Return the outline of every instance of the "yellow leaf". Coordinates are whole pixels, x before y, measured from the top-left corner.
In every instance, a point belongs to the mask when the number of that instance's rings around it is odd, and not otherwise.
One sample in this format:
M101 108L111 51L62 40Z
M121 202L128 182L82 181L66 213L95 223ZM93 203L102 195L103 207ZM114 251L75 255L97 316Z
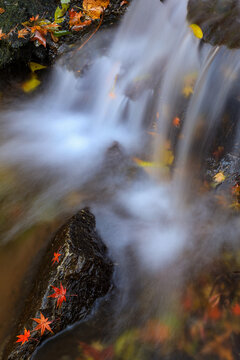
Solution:
M40 70L46 68L46 66L39 64L35 62L31 62L28 64L30 69L33 73L38 70Z
M186 85L186 87L185 85L182 91L182 93L186 98L193 94L193 88L190 86Z
M83 5L82 3L83 9L86 13L91 19L98 19L100 18L103 11L104 10L108 7L110 0L83 0Z
M22 90L26 93L32 92L33 91L39 86L41 82L40 82L35 74L32 74L31 78L27 81L23 83L21 87L22 87Z
M203 33L201 28L199 28L201 27L195 24L191 24L190 27L192 29L193 33L197 38L202 39L203 37Z
M221 172L217 173L214 177L214 179L215 183L219 184L223 182L226 178L226 177L223 172Z

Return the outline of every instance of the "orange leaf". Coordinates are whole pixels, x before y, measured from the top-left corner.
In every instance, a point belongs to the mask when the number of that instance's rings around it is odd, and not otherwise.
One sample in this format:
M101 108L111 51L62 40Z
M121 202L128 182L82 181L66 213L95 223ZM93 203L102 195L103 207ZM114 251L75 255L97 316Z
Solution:
M5 11L5 9L1 8L0 9L0 14L3 14Z
M30 21L33 22L38 20L39 19L39 15L34 16L36 17L32 16L30 19Z
M221 316L222 314L218 306L216 306L208 310L208 317L213 320L218 320Z
M173 120L173 126L178 127L180 127L180 119L177 117L176 116Z
M103 11L104 10L107 8L110 2L110 0L83 0L83 4L82 5L84 10L89 17L93 19L98 19L100 18Z
M27 331L25 327L24 332L25 333L21 335L17 335L18 339L19 338L16 342L22 342L21 346L22 345L24 344L24 343L29 341L30 333L30 331Z
M33 41L38 40L38 42L44 46L45 48L46 46L46 39L42 34L42 33L37 30L36 30L32 39Z
M25 36L29 34L29 31L26 29L24 28L18 31L18 38L25 38Z
M61 254L57 252L58 253L54 253L54 256L52 260L53 264L52 265L56 262L59 263L59 258L61 255Z
M51 332L52 334L53 332L50 326L50 325L52 322L53 321L48 321L48 318L45 318L43 314L41 312L40 314L40 318L35 318L31 319L38 323L38 324L34 329L34 331L41 330L41 337L44 333L46 329L47 330Z
M3 30L1 28L0 30L0 40L3 39L7 39L7 35L1 31Z

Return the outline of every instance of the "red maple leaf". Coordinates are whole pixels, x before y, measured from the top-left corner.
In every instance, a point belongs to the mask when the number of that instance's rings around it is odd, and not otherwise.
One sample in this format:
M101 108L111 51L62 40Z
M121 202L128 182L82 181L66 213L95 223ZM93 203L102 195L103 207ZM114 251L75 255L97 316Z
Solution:
M46 39L43 33L37 30L34 33L32 40L34 41L36 40L45 47L46 47ZM33 27L32 30L33 32Z
M53 256L52 263L53 261L52 265L54 265L55 262L59 263L59 257L63 254L60 254L57 250L57 253L54 253L54 258Z
M24 344L24 343L29 341L30 333L30 331L27 331L25 327L24 332L24 334L18 335L17 336L19 339L15 342L19 343L17 342L22 342L21 346L22 345Z
M38 324L34 329L34 331L41 330L41 337L44 333L46 329L47 330L51 332L52 334L53 332L50 326L50 325L52 322L53 321L48 321L48 318L45 318L43 314L41 312L40 314L40 318L33 318L32 320L36 321Z
M57 300L57 307L59 307L60 308L64 300L65 302L66 300L66 288L64 289L62 285L62 283L60 283L60 288L59 288L52 286L53 289L55 293L54 293L47 297L49 297L56 298Z

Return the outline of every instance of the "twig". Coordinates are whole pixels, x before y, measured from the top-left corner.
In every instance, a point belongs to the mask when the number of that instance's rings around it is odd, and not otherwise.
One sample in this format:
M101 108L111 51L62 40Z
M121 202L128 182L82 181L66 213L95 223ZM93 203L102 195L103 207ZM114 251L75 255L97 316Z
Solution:
M81 50L94 35L99 29L101 25L103 20L103 16L104 12L103 11L100 19L100 21L97 27L87 40L82 44L81 45L80 47L75 50L77 51Z

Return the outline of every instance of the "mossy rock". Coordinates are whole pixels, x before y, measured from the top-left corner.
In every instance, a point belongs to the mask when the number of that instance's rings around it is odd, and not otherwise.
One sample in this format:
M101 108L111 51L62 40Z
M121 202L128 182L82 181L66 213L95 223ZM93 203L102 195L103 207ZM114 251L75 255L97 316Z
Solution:
M25 58L26 62L30 60L33 57L45 59L48 55L49 49L46 49L42 46L38 48L28 39L19 39L17 35L17 30L20 29L22 23L28 20L32 16L39 14L43 18L53 19L55 10L59 3L58 0L8 0L0 0L0 8L2 8L6 11L0 15L0 29L7 34L13 29L16 29L9 38L0 40L0 70L14 61Z

